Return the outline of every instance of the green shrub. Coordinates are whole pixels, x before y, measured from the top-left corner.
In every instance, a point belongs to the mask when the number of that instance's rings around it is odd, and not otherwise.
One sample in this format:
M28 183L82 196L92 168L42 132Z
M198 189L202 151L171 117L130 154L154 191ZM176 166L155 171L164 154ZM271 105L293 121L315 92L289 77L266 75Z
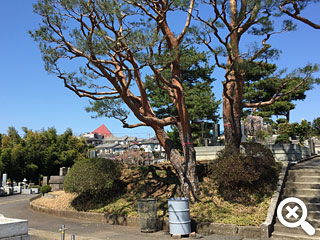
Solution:
M77 161L74 165L73 165L64 182L64 191L98 197L103 196L110 195L113 191L116 185L117 180L119 180L121 173L120 165L116 162L108 159L94 158Z
M213 162L211 168L212 168L211 172L218 185L218 193L226 200L248 204L254 204L263 200L265 196L272 194L277 182L278 175L280 168L279 164L275 162L274 158L271 151L262 145L257 143L247 143L242 145L240 153L237 149L228 148L220 152L218 156L218 159Z
M40 187L40 191L42 194L43 195L46 193L51 192L51 186L49 185L44 185Z
M290 143L289 136L287 133L283 133L279 135L278 135L276 139L275 143L278 144Z
M278 132L281 136L281 134L286 134L290 136L293 136L294 134L294 124L291 124L287 122L282 122L284 123L279 123L278 126Z

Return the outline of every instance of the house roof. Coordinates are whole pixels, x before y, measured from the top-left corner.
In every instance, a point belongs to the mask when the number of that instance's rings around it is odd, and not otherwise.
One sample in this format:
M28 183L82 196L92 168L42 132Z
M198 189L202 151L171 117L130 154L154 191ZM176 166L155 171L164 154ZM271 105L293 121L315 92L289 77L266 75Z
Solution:
M107 137L109 138L104 139L104 142L111 142L122 141L126 141L128 137L128 136L119 137L113 136L111 137Z
M149 139L145 139L140 143L143 144L159 144L159 142L157 138L151 138Z
M110 137L114 136L113 135L109 130L103 123L102 125L93 131L92 133L97 133L105 137L105 138Z
M113 148L117 149L128 149L128 145L124 144L119 144Z
M137 137L129 137L128 136L127 141L132 142L137 140Z
M110 148L114 148L118 145L120 144L117 143L105 143L107 144L103 144L96 146L96 149L101 149Z

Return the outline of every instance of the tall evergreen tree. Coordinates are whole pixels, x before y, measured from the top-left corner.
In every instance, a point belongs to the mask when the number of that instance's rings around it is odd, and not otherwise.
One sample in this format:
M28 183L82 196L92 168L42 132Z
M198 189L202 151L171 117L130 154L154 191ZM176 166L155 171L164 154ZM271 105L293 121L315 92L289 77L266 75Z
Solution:
M302 81L302 79L291 74L284 76L285 70L277 72L277 68L275 64L270 64L266 62L253 62L247 66L245 77L245 81L243 99L244 103L261 102L266 102L279 92L279 88L284 93L288 92ZM300 100L304 100L306 97L306 92L314 87L314 85L320 83L320 79L310 77L304 81L302 85L296 90L279 99L271 105L263 106L255 110L253 114L263 117L266 121L272 122L271 117L274 116L284 116L287 120L289 122L290 111L295 108L295 101ZM252 113L252 108L248 111Z
M215 99L212 85L215 79L212 78L212 75L214 67L209 66L209 56L204 52L199 52L193 47L189 48L185 47L181 52L181 69L182 81L186 98L186 103L190 116L193 139L200 144L202 143L203 131L209 132L209 129L203 129L203 125L209 125L218 121L219 117L217 112L221 101ZM153 80L154 76L148 76L146 82L147 91L150 98L151 103L155 110L156 115L160 117L170 117L177 116L177 110L173 103L170 100L169 96L165 94L165 91L158 87ZM177 130L173 127L173 133L178 134ZM165 76L169 75L170 71L166 71Z
M259 60L277 56L279 52L272 48L268 41L273 35L284 32L291 31L296 28L291 19L279 18L283 13L279 7L284 2L290 2L292 1L257 0L259 1L245 0L231 0L227 1L209 0L202 1L208 9L211 9L211 15L205 14L200 10L195 12L194 17L204 25L196 29L197 41L207 46L214 56L216 65L225 71L225 77L223 81L223 112L224 132L226 140L226 144L239 150L241 139L241 120L243 108L257 108L270 105L300 88L304 83L317 68L308 66L295 72L296 76L291 76L292 79L301 79L301 82L295 82L290 90L284 91L284 86L288 84L286 81L280 84L279 91L270 98L262 102L244 102L243 97L247 65ZM244 49L243 44L244 39L253 39L252 43L246 42L248 49ZM297 0L296 3L301 3L305 6L312 1L304 0ZM255 41L261 41L260 44Z
M88 97L94 100L120 99L139 121L135 124L126 123L127 116L123 116L124 127L131 128L142 126L148 126L152 128L160 143L164 148L180 180L182 192L194 201L199 193L199 185L196 170L195 152L192 139L189 113L187 109L180 67L180 46L188 30L194 5L194 0L180 0L138 1L122 0L118 1L110 0L91 0L85 1L73 0L69 1L61 0L55 1L39 0L34 9L43 19L43 25L31 34L34 39L40 42L40 46L47 70L62 79L66 87L81 97ZM154 80L170 97L177 110L177 116L164 118L158 118L155 114L147 94L142 70L148 68L155 76ZM183 157L175 148L164 128L164 126L176 125L179 130L180 140L183 146ZM171 25L176 23L176 19L172 22L168 16L173 12L185 14L182 30L176 34L172 29ZM70 67L63 68L67 60L72 60L79 69L72 71ZM170 69L170 78L166 78L162 73L166 69Z

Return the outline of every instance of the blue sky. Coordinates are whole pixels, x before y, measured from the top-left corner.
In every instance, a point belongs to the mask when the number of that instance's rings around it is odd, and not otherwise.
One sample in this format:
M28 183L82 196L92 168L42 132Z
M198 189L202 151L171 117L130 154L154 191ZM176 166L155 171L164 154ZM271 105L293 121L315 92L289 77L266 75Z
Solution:
M134 135L147 138L154 135L152 129L147 128L123 129L121 123L113 119L92 119L84 109L88 104L88 99L81 99L72 92L64 87L62 82L53 75L49 75L44 69L38 44L30 38L28 31L37 27L41 21L40 17L33 13L32 5L36 0L12 0L1 2L2 12L0 16L1 30L0 47L1 51L0 66L0 81L1 85L0 102L0 133L6 133L9 126L13 126L20 131L23 126L33 130L45 129L49 127L55 127L59 133L63 133L67 128L71 128L75 134L79 134L91 131L103 124L107 126L112 133L117 136L128 135ZM320 30L315 30L305 25L298 23L298 31L278 35L273 37L270 42L274 47L283 50L278 62L279 68L286 68L290 70L311 63L320 63ZM297 108L291 112L291 122L300 122L302 118L311 121L315 118L320 116L320 85L308 92L306 100L297 102ZM320 4L307 8L304 14L319 23ZM217 80L215 84L215 94L219 99L221 95L221 82ZM213 77L218 79L222 76L221 72L216 72ZM320 77L319 72L315 76ZM136 122L132 117L132 123Z

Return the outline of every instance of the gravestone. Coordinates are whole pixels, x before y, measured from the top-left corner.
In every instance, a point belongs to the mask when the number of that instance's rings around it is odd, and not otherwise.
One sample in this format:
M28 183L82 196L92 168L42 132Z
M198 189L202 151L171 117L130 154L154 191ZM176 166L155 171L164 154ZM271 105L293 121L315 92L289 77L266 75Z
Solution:
M220 125L218 124L213 124L213 135L211 139L211 143L208 145L215 146L220 146L220 143L218 142L218 138L220 135Z
M241 142L246 142L246 135L245 126L241 121L241 133L242 137L241 138Z
M67 168L65 167L61 167L60 169L59 176L66 176L67 172Z
M219 137L220 135L220 124L214 124L214 136Z
M95 158L96 156L96 151L94 150L90 150L89 155L90 158Z
M66 176L51 176L49 182L50 187L51 185L52 191L56 191L63 190L63 185L65 177Z
M210 140L209 138L204 138L204 144L205 146L209 146Z
M7 185L7 175L5 172L2 176L2 185L3 187Z
M48 185L48 176L43 176L43 180L42 185Z
M315 155L316 153L315 148L315 144L313 138L309 139L308 140L308 144L311 154L311 155Z
M22 189L22 194L32 194L32 193L31 189Z
M21 186L14 186L13 189L13 194L21 194L22 190Z
M249 137L250 136L257 136L257 133L263 129L263 118L259 116L257 116L249 115L245 120L244 124L245 126L245 130Z
M315 154L320 154L320 139L319 139L315 137L313 137L314 150Z

